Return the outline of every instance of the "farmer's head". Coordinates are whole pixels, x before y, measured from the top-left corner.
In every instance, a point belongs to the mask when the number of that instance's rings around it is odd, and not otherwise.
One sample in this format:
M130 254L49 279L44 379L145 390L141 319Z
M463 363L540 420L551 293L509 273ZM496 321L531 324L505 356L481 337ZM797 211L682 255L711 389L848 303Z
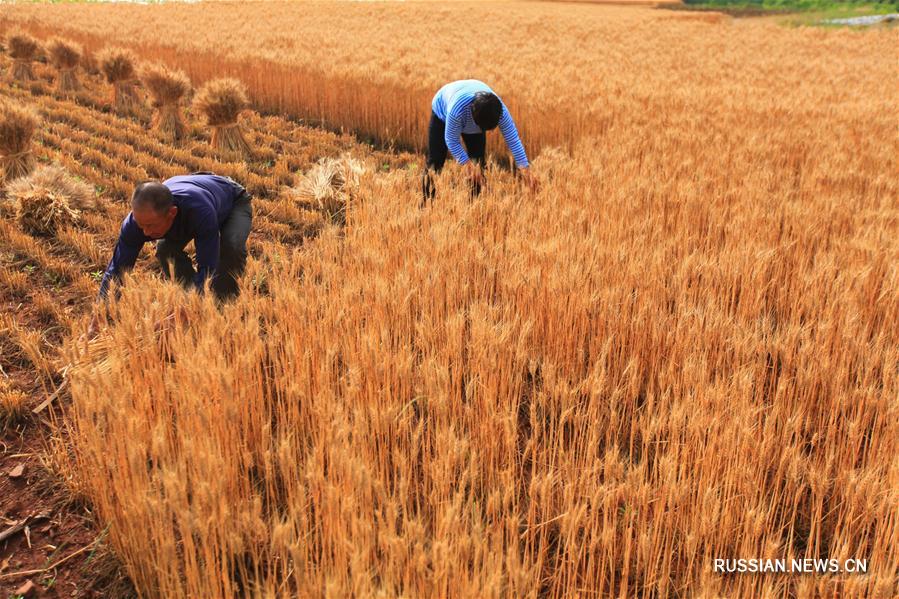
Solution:
M487 92L479 92L475 96L471 109L474 122L484 131L488 131L497 127L502 113L502 105L499 99L495 94Z
M178 210L174 204L171 192L165 185L156 181L142 182L135 188L131 201L132 216L137 224L146 236L154 239L163 237L170 228Z

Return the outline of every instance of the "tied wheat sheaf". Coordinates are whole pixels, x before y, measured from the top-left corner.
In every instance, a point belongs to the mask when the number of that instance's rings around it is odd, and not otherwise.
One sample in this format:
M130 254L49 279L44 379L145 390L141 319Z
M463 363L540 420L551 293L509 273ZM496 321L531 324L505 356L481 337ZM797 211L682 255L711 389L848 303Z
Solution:
M97 59L101 69L106 78L107 82L113 85L113 103L117 111L124 114L132 114L141 104L141 99L136 88L137 80L135 65L137 61L136 55L129 49L113 47L105 49L98 54Z
M63 226L77 224L83 211L96 206L94 191L89 185L75 179L62 168L54 166L41 166L28 176L17 179L6 187L7 199L15 204L17 220L23 229L37 235L52 235Z
M74 42L59 37L49 40L47 50L52 63L57 70L57 90L63 94L69 94L79 91L81 87L76 71L83 53L81 46Z
M25 176L33 169L34 163L31 145L32 139L39 122L39 116L32 110L8 100L0 100L0 183L10 182L19 177Z
M150 63L142 66L140 73L140 80L147 89L152 97L153 106L156 110L153 122L154 128L166 139L175 143L180 143L186 138L188 131L182 112L181 104L191 89L190 79L181 71L158 63Z
M248 107L246 88L240 81L233 79L218 79L207 82L199 89L193 100L193 105L196 111L204 116L208 125L213 128L211 146L224 153L235 153L242 158L247 159L252 157L252 150L245 138L238 121L239 114Z
M291 192L291 197L303 208L319 211L324 217L334 222L345 222L347 206L359 189L361 178L368 170L360 160L345 155L338 158L324 158L302 176Z
M6 42L10 56L13 62L9 74L10 79L19 83L27 83L35 79L33 68L33 64L40 50L40 46L37 40L29 34L19 30L13 30L7 35Z

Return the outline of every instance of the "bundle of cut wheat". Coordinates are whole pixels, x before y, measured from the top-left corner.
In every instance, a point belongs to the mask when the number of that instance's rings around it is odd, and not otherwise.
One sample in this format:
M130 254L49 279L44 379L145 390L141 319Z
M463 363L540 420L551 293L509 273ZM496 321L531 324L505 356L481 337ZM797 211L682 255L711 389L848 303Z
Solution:
M130 50L116 47L110 47L100 52L97 57L101 68L108 82L113 85L113 103L117 112L130 113L141 103L136 87L137 82L135 65L136 57Z
M32 170L34 161L31 151L31 142L39 121L37 114L32 110L8 101L0 101L0 182L9 182L17 178L28 174Z
M61 93L68 94L80 90L81 85L75 73L82 55L82 49L80 45L71 41L60 38L53 38L48 45L48 51L51 62L58 71L57 90Z
M187 135L188 129L181 112L181 103L185 95L190 91L191 85L187 76L181 70L173 70L160 63L148 63L141 68L140 79L151 95L153 100L152 104L157 111L154 117L153 124L154 128L170 141L177 143L183 140Z
M17 218L22 228L37 235L53 235L61 226L78 223L82 211L96 207L94 193L91 187L69 175L62 167L47 166L38 168L27 177L19 178L7 187L8 198L16 204Z
M252 156L252 150L245 139L238 121L238 116L248 105L246 89L243 83L236 79L224 78L210 81L201 88L195 97L193 104L196 111L204 115L208 125L213 128L211 143L214 148L220 151L240 154L244 159Z
M329 158L322 159L306 173L302 175L300 180L293 190L293 196L301 206L321 211L331 219L342 222L349 202L358 190L361 176L368 170L361 161L347 156L343 156L337 159Z
M36 58L40 50L40 46L38 42L35 38L28 34L19 30L14 30L8 34L6 42L12 62L12 67L10 73L10 78L21 83L26 83L35 79L32 64Z

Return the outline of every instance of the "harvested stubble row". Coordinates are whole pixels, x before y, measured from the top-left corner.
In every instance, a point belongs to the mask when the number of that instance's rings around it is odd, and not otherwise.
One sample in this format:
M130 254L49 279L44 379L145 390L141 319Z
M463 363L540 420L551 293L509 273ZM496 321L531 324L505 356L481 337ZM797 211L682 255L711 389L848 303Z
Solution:
M146 135L145 128L139 123L90 110L91 106L81 106L65 99L46 96L40 99L40 110L50 121L63 121L86 132L108 140L114 140L166 162L180 164L191 170L211 170L240 179L247 179L247 172L271 179L272 183L266 184L250 179L248 188L258 193L262 190L276 190L278 185L292 183L292 171L307 169L322 156L336 156L354 147L350 137L338 137L326 132L301 127L277 117L264 117L252 112L245 116L245 123L256 145L266 146L256 150L258 160L246 164L222 164L211 147L202 143L194 143L188 148L177 148ZM409 155L379 154L379 159L392 167L401 166L415 159ZM33 101L25 90L0 90L24 101ZM119 151L126 152L130 150L120 146Z
M55 127L51 125L42 132L42 140L43 145L50 147L70 156L77 162L87 166L91 166L108 175L115 174L129 181L140 181L150 179L150 174L140 166L131 166L122 162L118 156L108 154L102 151L82 144L77 141L78 135L71 138L60 135L54 131Z
M10 266L3 265L0 269L0 286L5 292L15 294L20 298L25 295L30 289L27 275L23 272L19 270L13 270Z
M53 364L53 348L48 344L42 331L29 327L27 323L20 322L15 316L0 312L0 347L8 344L3 342L5 337L12 343L19 358L25 360L48 381L52 378Z
M85 274L81 269L69 262L61 260L44 248L45 242L39 241L23 232L16 225L5 219L0 219L0 230L4 237L4 244L18 252L28 256L36 262L41 268L49 271L70 283L75 281Z
M55 238L64 246L75 253L92 268L104 268L109 258L108 251L101 248L109 244L99 242L93 232L84 228L68 226L58 230ZM86 213L81 215L81 221L86 227L90 226Z

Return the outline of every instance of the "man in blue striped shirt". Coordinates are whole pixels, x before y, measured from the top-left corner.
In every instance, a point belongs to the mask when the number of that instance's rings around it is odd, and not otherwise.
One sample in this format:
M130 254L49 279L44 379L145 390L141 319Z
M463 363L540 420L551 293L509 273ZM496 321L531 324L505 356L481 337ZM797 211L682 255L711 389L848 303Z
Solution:
M486 132L498 126L519 170L531 188L536 188L537 184L529 169L529 163L512 117L503 102L485 83L477 80L461 80L445 84L433 97L431 118L429 126L427 163L422 176L422 190L425 201L433 198L435 191L431 171L438 172L443 168L448 152L466 169L471 182L472 196L478 195L484 182L482 169L485 165Z

